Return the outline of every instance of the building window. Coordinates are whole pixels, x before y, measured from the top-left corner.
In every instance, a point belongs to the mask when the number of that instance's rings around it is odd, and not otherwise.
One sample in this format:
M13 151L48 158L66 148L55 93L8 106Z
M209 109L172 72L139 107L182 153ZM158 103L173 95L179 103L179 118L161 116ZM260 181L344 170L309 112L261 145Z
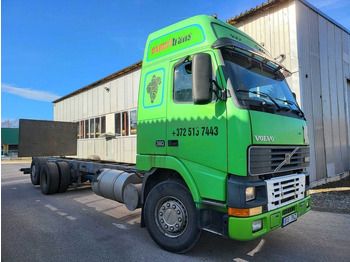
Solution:
M77 128L77 139L80 139L81 138L80 135L81 137L80 132L80 122L76 122Z
M84 137L84 121L80 121L79 123L78 121L78 139L83 139Z
M121 136L121 115L120 113L116 113L115 116L115 135L117 136Z
M130 135L136 135L137 133L137 110L134 110L130 111Z
M89 122L90 120L90 138L95 138L95 123L94 119L90 119Z
M87 138L85 139L89 138L89 120L85 120L85 137L83 138Z
M98 117L99 118L95 118L95 137L97 138L99 137L101 133L100 118Z
M83 120L78 122L78 136L77 134L78 139L98 138L102 134L106 132L106 116L101 116L103 117L98 117L88 120Z
M136 135L137 133L137 110L133 110L129 111L126 111L118 113L115 114L115 136L118 137L123 136Z
M106 133L106 118L107 117L103 116L101 118L101 134Z
M122 112L122 135L124 136L128 136L129 134L129 119L128 112Z

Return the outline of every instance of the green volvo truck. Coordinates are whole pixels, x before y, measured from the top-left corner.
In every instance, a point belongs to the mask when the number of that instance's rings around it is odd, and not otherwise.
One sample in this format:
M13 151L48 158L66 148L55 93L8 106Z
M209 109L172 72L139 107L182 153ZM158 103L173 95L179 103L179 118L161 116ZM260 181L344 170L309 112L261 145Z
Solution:
M277 228L286 226L310 210L309 175L306 171L310 153L305 117L284 78L291 74L285 67L273 59L265 49L246 34L232 26L209 16L202 15L190 18L164 28L149 35L144 52L139 90L137 131L137 149L136 166L95 160L49 157L34 157L31 167L27 172L31 174L33 184L40 184L43 194L67 191L69 184L89 180L92 184L92 189L99 195L122 202L131 210L142 208L141 225L146 227L154 241L163 249L173 252L185 252L191 249L199 239L202 229L232 239L245 241L259 237Z

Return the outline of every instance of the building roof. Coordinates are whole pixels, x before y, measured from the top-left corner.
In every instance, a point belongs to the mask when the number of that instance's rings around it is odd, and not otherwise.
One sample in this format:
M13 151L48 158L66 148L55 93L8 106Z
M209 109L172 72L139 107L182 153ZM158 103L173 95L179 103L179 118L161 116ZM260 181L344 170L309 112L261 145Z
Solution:
M141 67L142 65L142 61L140 61L136 63L123 69L118 71L99 80L92 83L73 92L54 101L52 102L55 103L56 103L78 94L86 91L91 89L95 87L111 80L117 77L125 74Z
M1 128L1 144L14 145L18 145L19 137L19 128Z
M254 16L278 5L282 3L290 2L294 1L298 1L302 3L314 11L343 30L349 34L350 34L350 30L346 28L345 27L334 20L317 8L305 0L268 0L268 2L266 3L262 3L262 4L250 9L251 10L247 10L243 13L241 13L233 18L233 17L225 21L228 23L232 25L234 25L240 22L245 20L250 17Z
M226 20L226 22L232 25L234 25L250 17L254 16L259 13L261 13L282 3L290 1L291 0L268 0L267 4L263 2L261 5L258 5L254 8L249 9L251 10L246 10L246 11L235 16L234 19L232 16L231 18Z

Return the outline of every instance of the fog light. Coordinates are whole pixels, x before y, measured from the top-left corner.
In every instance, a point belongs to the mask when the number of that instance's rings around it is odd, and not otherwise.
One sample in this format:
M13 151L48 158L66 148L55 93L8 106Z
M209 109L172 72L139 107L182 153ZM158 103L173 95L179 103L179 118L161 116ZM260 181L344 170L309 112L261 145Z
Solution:
M262 219L261 219L254 221L252 224L252 232L254 233L262 229Z
M246 202L250 201L255 199L256 195L255 194L255 187L250 187L246 188Z

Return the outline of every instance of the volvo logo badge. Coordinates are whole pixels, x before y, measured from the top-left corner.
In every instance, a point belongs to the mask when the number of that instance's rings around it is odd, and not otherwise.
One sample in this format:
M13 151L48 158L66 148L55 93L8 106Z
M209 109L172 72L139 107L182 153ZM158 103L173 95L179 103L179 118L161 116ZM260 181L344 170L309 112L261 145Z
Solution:
M273 142L275 140L274 136L268 136L254 135L256 141L267 142Z
M285 154L285 164L290 164L291 154Z
M285 154L285 158L281 164L273 171L275 172L279 171L284 165L289 164L291 163L291 159L294 154L299 150L299 147L296 147L290 154L286 153L288 154Z

